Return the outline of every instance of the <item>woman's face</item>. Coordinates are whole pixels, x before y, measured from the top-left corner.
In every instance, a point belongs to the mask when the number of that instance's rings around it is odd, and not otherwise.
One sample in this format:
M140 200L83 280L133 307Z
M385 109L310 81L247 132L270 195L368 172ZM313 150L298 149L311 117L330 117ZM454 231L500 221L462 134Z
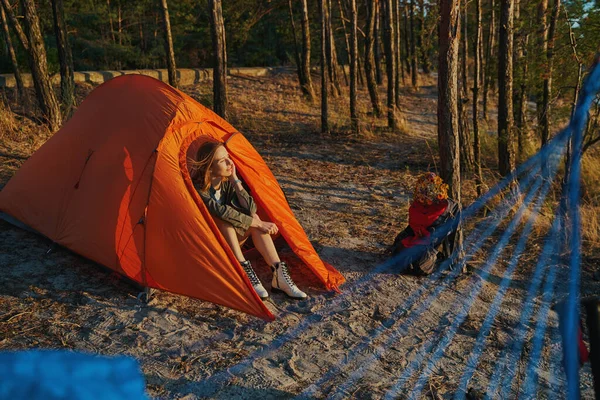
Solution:
M211 172L213 177L222 177L226 178L232 175L234 165L232 160L231 160L227 151L224 146L219 146L215 153L215 158L211 167Z

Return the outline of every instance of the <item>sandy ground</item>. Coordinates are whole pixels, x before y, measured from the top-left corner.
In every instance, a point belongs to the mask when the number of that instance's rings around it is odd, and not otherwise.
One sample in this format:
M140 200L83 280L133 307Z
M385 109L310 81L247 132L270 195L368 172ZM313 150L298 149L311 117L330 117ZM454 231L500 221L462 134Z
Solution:
M296 215L321 257L339 269L347 280L339 296L322 291L296 267L291 274L311 297L306 301L294 301L275 293L266 303L278 319L270 323L213 304L163 292L156 293L147 305L137 300L137 289L99 266L63 248L54 248L50 241L0 220L0 349L66 348L101 354L129 354L140 361L150 397L170 399L220 398L225 399L334 398L376 399L388 395L392 398L453 398L470 356L475 370L467 386L475 399L497 374L515 377L501 384L497 398L515 398L524 391L529 362L535 350L533 332L548 303L538 291L532 302L534 313L525 320L526 332L523 349L508 362L508 370L499 369L499 361L520 331L515 328L528 305L525 301L532 279L532 271L544 242L533 234L488 332L483 324L498 292L516 242L513 237L487 275L483 265L506 227L505 222L473 257L468 272L455 277L451 271L422 278L400 275L377 267L386 259L386 249L406 223L412 178L421 171L435 169L436 95L432 79L418 91L403 90L403 107L407 134L386 134L381 121L362 120L366 134L357 138L344 132L343 100L333 105L333 134L321 135L318 131L319 109L300 102L289 76L259 79L231 79L232 121L260 151L278 179ZM538 387L532 398L563 398L564 384L556 314L548 310L548 328L537 367ZM582 367L582 398L593 398L590 366ZM583 271L583 294L599 293L600 284L592 280L590 268ZM211 85L184 89L198 99L206 102ZM565 268L558 268L556 296L564 296ZM270 290L270 274L265 264L257 262L258 274ZM479 335L485 335L484 347L477 359L472 358ZM465 205L474 197L466 183ZM294 260L289 250L282 250L283 259ZM1 162L17 166L19 162L5 157ZM490 217L477 219L477 224L492 221Z

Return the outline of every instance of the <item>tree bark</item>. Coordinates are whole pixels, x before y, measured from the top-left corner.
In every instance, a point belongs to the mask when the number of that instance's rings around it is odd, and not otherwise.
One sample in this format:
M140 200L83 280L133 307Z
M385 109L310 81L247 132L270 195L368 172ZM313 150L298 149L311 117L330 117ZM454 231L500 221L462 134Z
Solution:
M304 80L303 75L301 57L296 32L296 27L294 19L292 0L288 0L289 12L294 44L294 55L296 63L297 68L298 81L302 90Z
M418 71L417 62L415 30L414 13L414 0L410 0L410 34L411 56L411 82L413 87L418 87Z
M314 101L315 95L310 70L311 41L310 36L309 16L308 9L307 0L301 0L302 8L302 21L301 25L302 31L302 55L301 59L302 63L302 73L304 80L302 88L303 92L311 102Z
M341 88L339 80L339 65L337 57L337 52L334 39L332 22L331 11L331 0L326 0L327 2L326 12L327 18L327 45L328 55L329 77L331 85L332 93L335 97L339 97L341 94Z
M377 86L375 60L374 55L375 33L375 27L377 15L377 11L379 0L367 0L368 7L366 33L365 46L365 65L366 79L373 111L374 117L380 117L382 113Z
M321 133L325 134L329 133L328 114L328 85L329 87L328 78L328 54L327 45L329 38L327 23L327 0L319 0L321 23Z
M481 52L482 48L481 45L482 29L481 20L482 16L481 9L481 0L475 0L475 22L476 28L475 32L474 55L474 76L475 78L473 82L473 107L472 111L473 117L473 143L474 165L475 179L477 194L479 198L483 193L483 180L481 166L480 146L478 105L479 87L480 82L478 78L480 71Z
M27 51L29 50L29 42L26 35L21 26L8 0L1 0L5 11L16 34L24 49Z
M449 185L449 196L460 203L461 197L460 185L461 185L460 173L458 123L458 63L460 16L458 0L439 0L440 19L439 26L438 92L439 96L437 107L438 127L438 139L440 162L440 174L443 180Z
M61 84L61 99L64 107L64 111L67 116L71 115L73 109L75 105L75 92L74 69L71 48L69 43L66 24L64 16L64 9L62 0L51 0L52 6L57 47L60 64Z
M411 51L409 37L410 39L410 28L407 8L405 4L403 8L404 30L404 35L402 35L404 39L404 45L406 52L404 60L407 73L412 76L411 59Z
M547 32L548 28L547 23L547 16L548 0L541 0L538 4L537 11L536 26L538 27L537 36L537 45L534 60L534 68L536 71L540 71L539 77L534 82L535 87L536 109L540 139L543 135L542 122L544 110L543 102L544 82L541 71L542 71L546 68L547 46Z
M24 13L25 32L29 43L29 48L28 55L30 67L38 101L43 114L52 131L56 131L60 128L62 121L60 107L53 90L48 71L46 55L43 38L40 28L38 15L35 8L35 4L33 0L21 0Z
M225 29L223 20L221 0L208 0L211 29L211 35L213 47L213 81L214 111L223 118L227 120L227 66L226 43Z
M110 33L111 35L112 43L116 45L116 41L114 33L114 28L111 10L110 4L110 0L107 0L107 10L109 18Z
M388 122L388 127L395 131L398 129L398 123L395 110L396 106L395 101L395 84L394 80L396 75L395 70L395 56L393 14L392 0L383 0L383 14L385 18L384 37L384 44L386 59L387 85L388 89L387 94Z
M462 14L463 32L461 36L461 46L462 50L461 65L461 74L460 99L458 103L459 121L459 131L461 170L464 173L471 171L473 167L473 154L468 119L468 103L469 99L468 80L468 48L467 25L467 0L462 0L463 8Z
M351 30L350 64L350 109L352 130L355 134L359 134L359 120L357 106L357 79L358 67L357 63L358 53L357 26L357 19L356 0L350 0L351 10L351 21L352 25Z
M495 59L495 0L491 0L491 14L486 53L485 59L486 77L483 84L483 102L482 107L483 117L487 122L488 118L487 108L488 102L488 96L489 88L492 83L494 73Z
M350 47L351 45L349 40L349 36L347 32L346 23L346 17L344 12L344 8L342 5L341 0L337 0L338 6L340 13L340 17L342 24L346 49L346 53L348 58L349 63L350 61L350 55L351 51ZM346 72L345 68L342 67L342 69L346 85L349 85L349 81Z
M161 0L163 23L164 32L165 36L165 49L167 57L167 61L169 84L174 87L178 89L177 69L176 66L174 49L171 31L169 14L167 0Z
M420 49L421 63L424 74L428 75L430 72L430 63L428 50L429 46L429 40L424 36L426 31L425 26L425 5L423 0L419 0L419 10L420 30L419 35Z
M498 154L499 160L498 164L500 174L504 176L510 173L515 168L514 147L514 127L512 102L513 90L513 22L514 0L501 0L501 6L499 26L499 40L498 87L499 91L498 108Z
M375 16L374 39L374 46L375 68L377 85L382 85L383 83L382 61L381 48L381 40L380 42L382 27L381 4L378 0L377 5L375 9Z
M4 10L4 6L0 4L0 14L2 21L3 34L5 38L6 47L10 58L16 82L18 96L17 101L23 102L26 101L26 96L22 79L15 51L12 42L9 29L6 15Z
M396 108L400 103L400 81L401 75L400 66L401 62L400 51L400 38L401 40L400 31L400 9L399 0L393 0L393 17L395 29L394 30L394 46L395 70L395 102Z
M554 43L556 27L560 6L560 0L554 0L551 19L548 31L547 50L547 61L544 82L543 96L542 117L541 123L542 131L542 146L548 142L549 138L550 99L552 95L552 81L553 65Z

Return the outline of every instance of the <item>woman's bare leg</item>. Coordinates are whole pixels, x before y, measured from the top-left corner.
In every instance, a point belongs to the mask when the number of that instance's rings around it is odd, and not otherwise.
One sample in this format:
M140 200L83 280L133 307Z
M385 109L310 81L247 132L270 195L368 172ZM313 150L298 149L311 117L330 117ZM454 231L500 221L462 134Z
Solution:
M219 230L222 234L233 252L238 261L242 262L245 261L245 258L242 251L237 233L234 228L231 224L218 218L213 218Z
M256 228L250 228L250 231L254 245L270 267L281 261L278 255L271 236L268 234L263 232Z

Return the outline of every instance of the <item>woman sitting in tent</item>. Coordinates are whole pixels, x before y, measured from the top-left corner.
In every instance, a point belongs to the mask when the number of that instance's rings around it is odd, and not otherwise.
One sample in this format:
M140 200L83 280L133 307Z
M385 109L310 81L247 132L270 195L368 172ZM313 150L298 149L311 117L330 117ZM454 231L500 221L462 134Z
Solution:
M396 237L391 249L393 260L397 270L416 275L426 275L432 273L435 269L440 251L442 258L449 258L455 249L455 235L458 228L460 208L458 204L449 198L447 194L448 185L444 183L441 178L434 173L429 172L421 175L416 183L413 195L413 200L409 208L409 225ZM435 232L444 225L444 232Z
M196 170L194 174L194 186L214 219L218 228L231 248L234 254L246 273L259 297L264 300L269 296L253 269L250 261L245 259L241 247L248 237L252 237L253 243L273 271L272 286L272 291L281 291L291 298L300 299L307 298L306 294L295 285L290 276L286 263L280 260L271 236L278 233L278 227L273 223L261 220L256 213L257 208L253 199L245 189L237 175L236 168L227 151L221 143L209 141L201 145L197 153L197 161L191 163Z

